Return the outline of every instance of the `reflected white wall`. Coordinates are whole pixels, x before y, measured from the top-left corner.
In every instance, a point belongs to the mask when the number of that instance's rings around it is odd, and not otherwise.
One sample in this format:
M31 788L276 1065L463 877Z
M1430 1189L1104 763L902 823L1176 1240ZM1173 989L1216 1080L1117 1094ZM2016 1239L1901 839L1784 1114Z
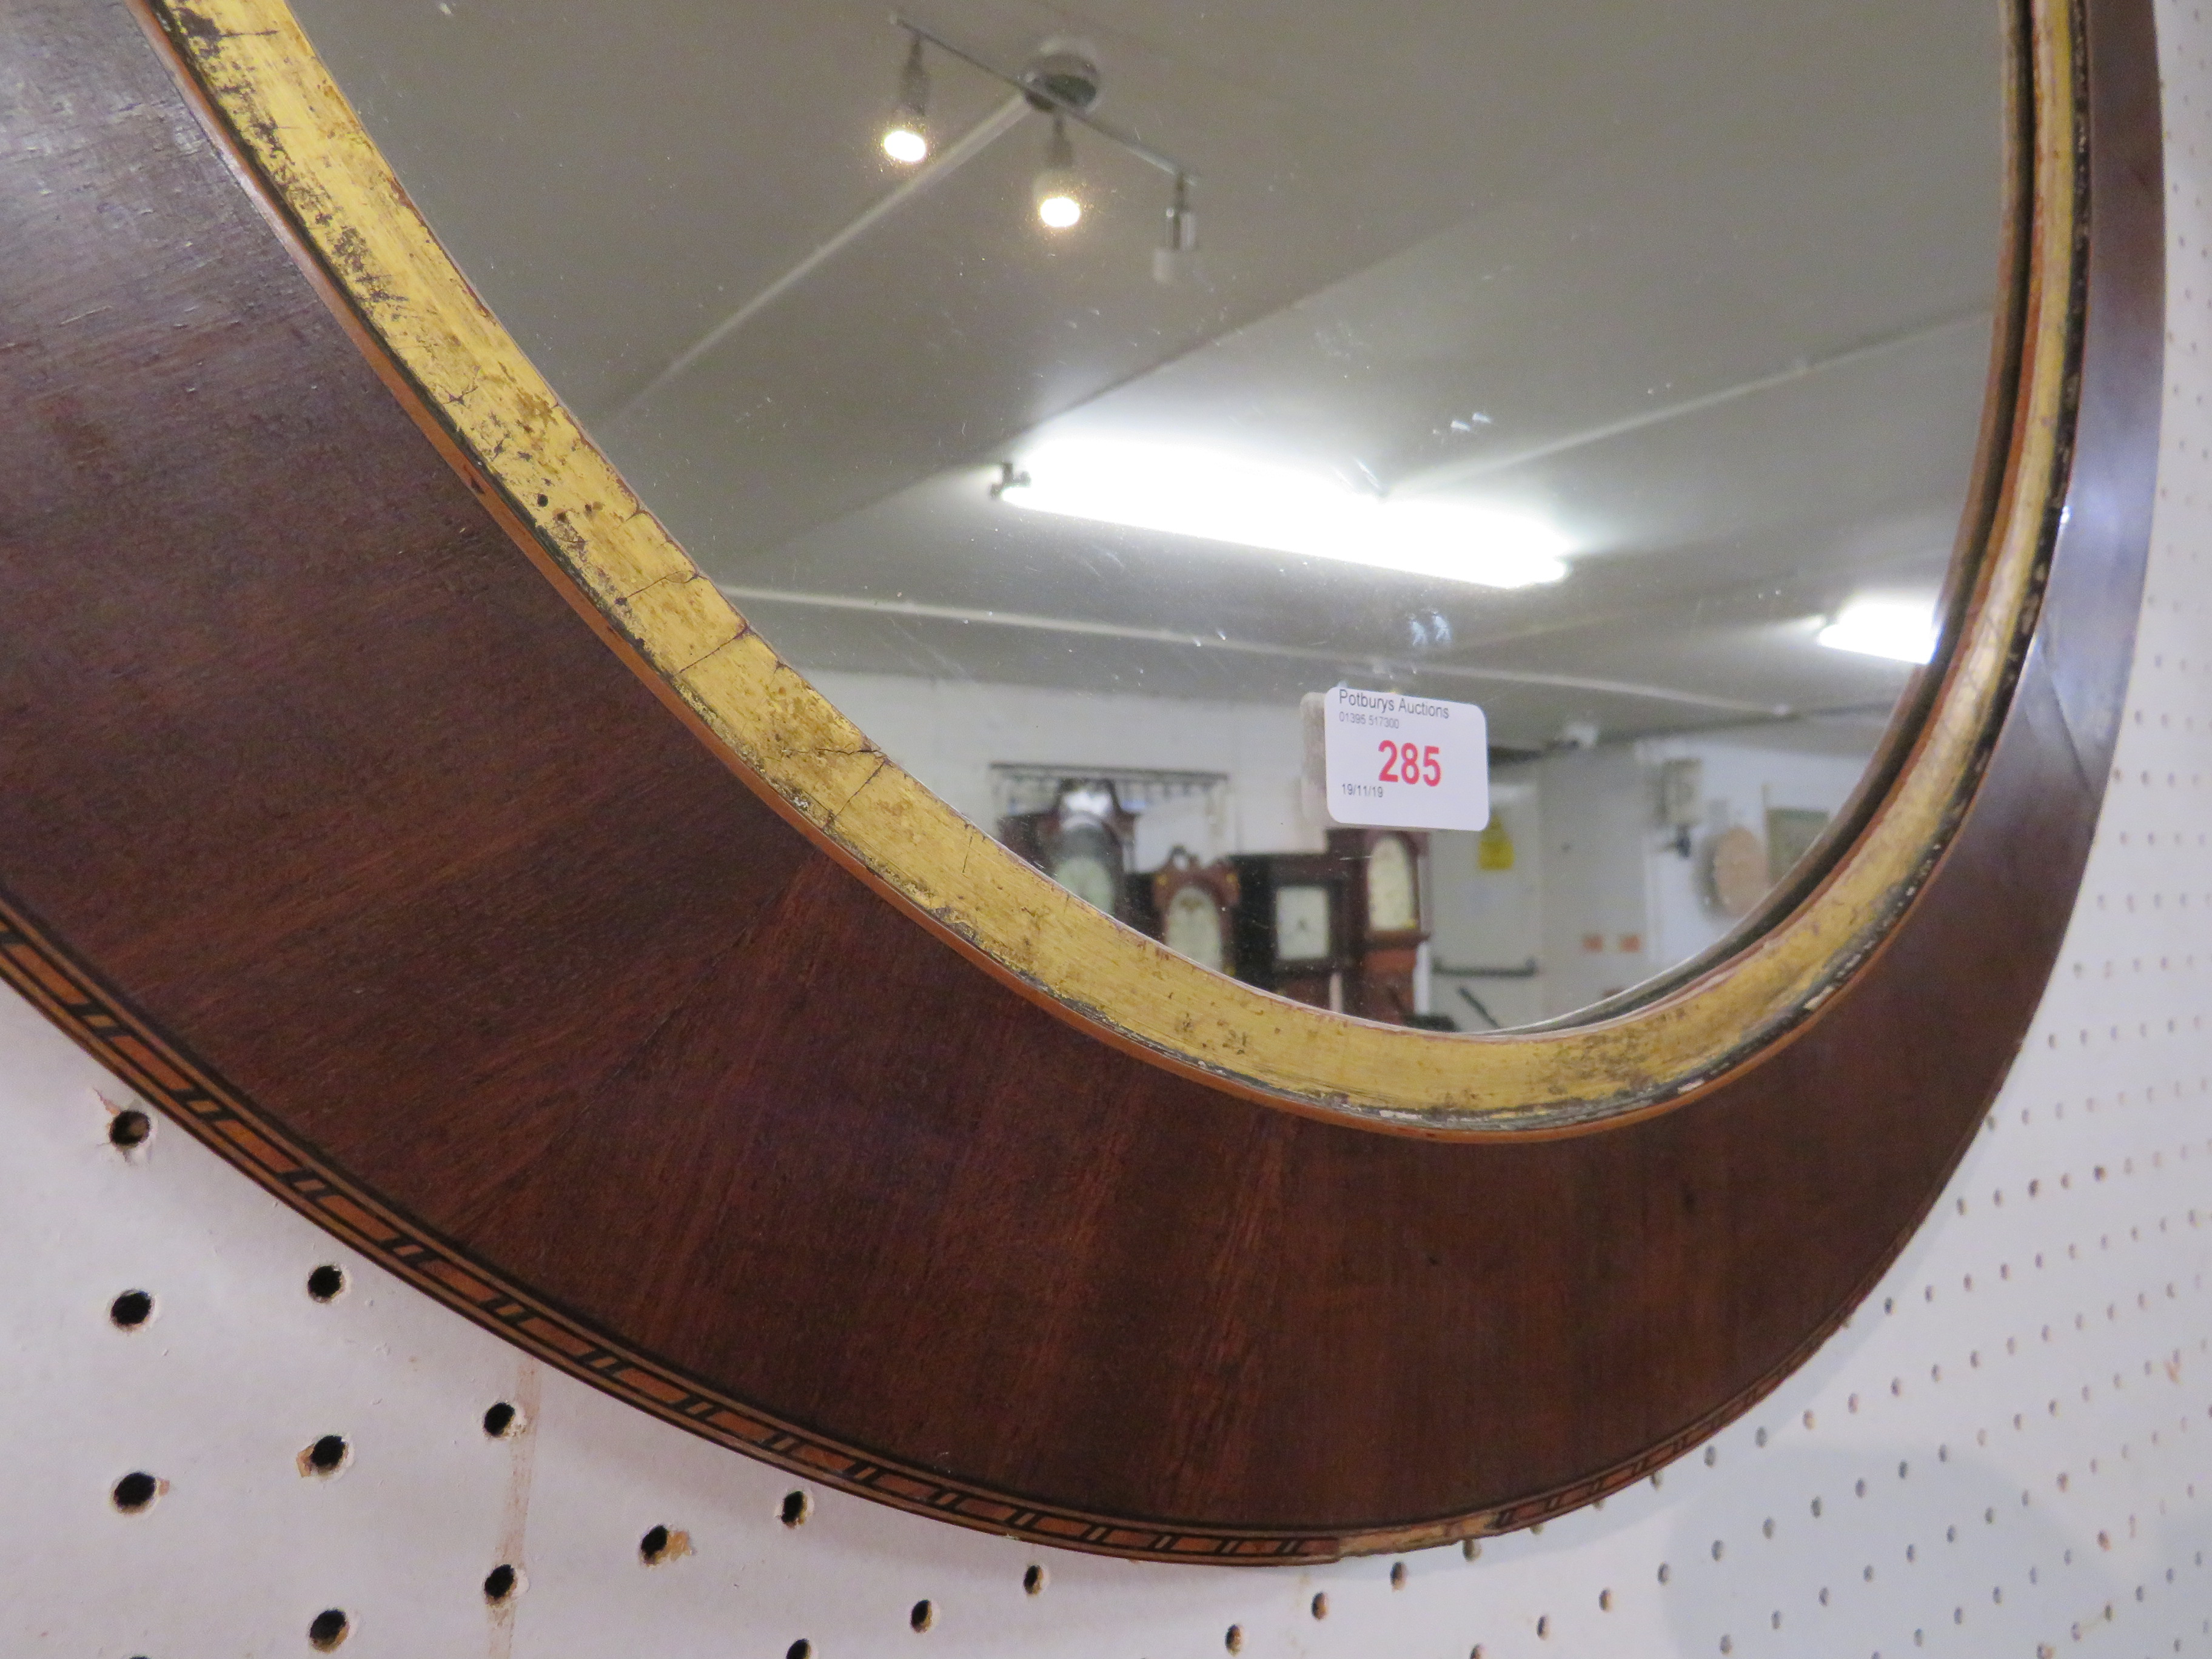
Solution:
M1231 780L1227 845L1190 845L1205 859L1239 851L1318 851L1323 847L1323 826L1305 815L1300 797L1303 734L1299 708L1251 702L1191 701L1062 690L1023 685L827 672L810 676L820 690L877 744L972 822L991 830L995 819L989 769L997 764L1042 764L1102 770L1156 769L1224 773ZM1170 841L1204 836L1201 819L1148 835L1140 819L1139 864L1149 868L1164 856Z
M1842 808L1863 775L1869 756L1812 753L1759 741L1758 733L1655 739L1637 746L1647 775L1645 874L1649 957L1652 972L1693 956L1720 939L1735 921L1713 901L1705 861L1711 837L1734 826L1747 827L1765 838L1769 811L1809 811L1832 816ZM1694 832L1687 857L1662 844L1665 836L1656 824L1656 779L1662 762L1692 757L1700 762L1704 795L1703 825Z
M1434 958L1440 969L1480 969L1479 974L1438 973L1437 1007L1472 1031L1491 1027L1459 992L1462 986L1502 1025L1520 1024L1571 1012L1612 995L1704 951L1735 925L1712 894L1708 865L1714 836L1732 827L1745 826L1764 837L1770 809L1834 814L1859 782L1865 758L1795 747L1792 728L1776 726L1593 746L1498 769L1498 817L1513 848L1510 868L1482 868L1476 836L1441 834L1432 838ZM1660 768L1676 759L1697 760L1703 785L1698 818L1684 854L1659 815ZM1538 972L1525 979L1512 970L1533 962Z

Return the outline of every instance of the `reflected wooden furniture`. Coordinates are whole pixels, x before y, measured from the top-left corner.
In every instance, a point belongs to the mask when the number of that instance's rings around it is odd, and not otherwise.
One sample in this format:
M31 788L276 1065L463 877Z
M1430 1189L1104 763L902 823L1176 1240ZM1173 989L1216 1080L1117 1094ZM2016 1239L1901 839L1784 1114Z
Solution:
M1429 936L1423 920L1427 837L1419 831L1338 827L1328 832L1328 850L1320 854L1252 854L1233 859L1248 900L1239 915L1236 972L1247 981L1299 1001L1388 1024L1413 1024L1419 951Z
M1425 921L1428 842L1424 832L1391 829L1341 828L1328 831L1329 850L1352 872L1346 889L1347 955L1350 965L1344 986L1344 1012L1386 1024L1409 1024L1415 1012L1415 986L1419 950L1431 936Z
M999 839L1020 856L1093 907L1125 921L1133 920L1126 887L1133 861L1136 817L1122 806L1110 780L1073 777L1064 782L1054 806L1037 811L1011 815L1000 821Z
M1232 971L1242 886L1235 866L1226 860L1203 865L1183 847L1176 846L1158 870L1131 876L1127 886L1131 923L1188 959L1222 973Z
M1249 854L1232 856L1243 896L1236 932L1236 975L1249 983L1309 1006L1343 1011L1345 975L1355 961L1350 906L1357 871L1343 855L1332 852L1318 854Z

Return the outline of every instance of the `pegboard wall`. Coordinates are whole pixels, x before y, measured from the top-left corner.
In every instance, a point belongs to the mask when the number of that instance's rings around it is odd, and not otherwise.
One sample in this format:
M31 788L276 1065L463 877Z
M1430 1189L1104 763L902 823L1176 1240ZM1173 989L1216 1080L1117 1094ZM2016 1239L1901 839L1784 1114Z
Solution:
M645 1418L522 1356L341 1249L170 1128L12 996L0 1008L0 1653L131 1659L484 1655L493 1659L817 1659L893 1654L1191 1659L1210 1656L1905 1656L2212 1655L2212 31L2196 0L2167 0L2160 11L2166 95L2170 334L2157 535L2126 727L2099 839L2065 951L2023 1058L1936 1214L1869 1302L1799 1376L1700 1451L1595 1510L1490 1544L1292 1571L1145 1565L1036 1550L822 1492Z

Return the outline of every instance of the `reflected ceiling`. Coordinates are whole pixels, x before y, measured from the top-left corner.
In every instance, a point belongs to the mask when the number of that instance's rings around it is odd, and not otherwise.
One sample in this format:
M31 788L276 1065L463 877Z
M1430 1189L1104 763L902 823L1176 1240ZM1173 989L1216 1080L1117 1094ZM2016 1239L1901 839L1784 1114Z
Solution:
M824 259L671 380L665 371L900 185L875 147L906 45L874 0L775 6L458 0L374 9L307 0L301 17L459 262L655 510L780 648L802 665L1274 702L1348 675L1379 675L1486 706L1500 744L1534 748L1573 720L1627 733L1830 710L1845 723L1884 718L1905 671L1813 643L1820 622L1856 593L1933 593L1948 556L1979 416L2000 204L1997 9L1979 3L1567 3L1514 9L1436 3L1042 6L933 0L918 19L1016 65L1048 37L1079 36L1104 70L1100 112L1195 168L1203 252L1186 281L1156 283L1149 263L1165 198L1157 173L1077 131L1093 210L1074 233L1041 235L1028 197L1048 128L1030 117ZM1177 441L1200 431L1315 470L1540 517L1567 538L1571 574L1555 586L1498 591L1011 510L987 484L1041 434L1074 429ZM985 76L938 59L931 115L943 134L985 120L1005 96Z

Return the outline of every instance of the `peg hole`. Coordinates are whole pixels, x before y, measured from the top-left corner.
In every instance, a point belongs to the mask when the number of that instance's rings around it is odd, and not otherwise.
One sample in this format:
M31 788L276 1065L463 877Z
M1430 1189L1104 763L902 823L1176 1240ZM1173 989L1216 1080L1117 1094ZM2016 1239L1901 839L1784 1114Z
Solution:
M120 1294L112 1302L109 1311L111 1320L118 1328L134 1330L143 1325L151 1316L155 1301L149 1294L143 1291L132 1290Z
M163 1484L157 1478L144 1471L133 1471L120 1478L112 1489L112 1502L118 1510L127 1514L140 1513L150 1507L161 1491Z
M350 1621L345 1611L330 1607L317 1614L309 1625L307 1635L310 1644L319 1652L332 1652L343 1643L350 1632Z
M342 1472L349 1463L351 1449L348 1441L338 1434L325 1434L299 1452L296 1462L300 1474L304 1476L331 1478Z

